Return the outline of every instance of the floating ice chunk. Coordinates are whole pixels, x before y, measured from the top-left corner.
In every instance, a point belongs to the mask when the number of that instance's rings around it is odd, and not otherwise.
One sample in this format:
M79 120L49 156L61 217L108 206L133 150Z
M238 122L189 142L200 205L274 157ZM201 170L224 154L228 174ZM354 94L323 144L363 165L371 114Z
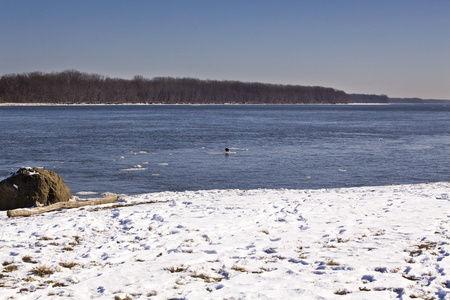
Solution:
M347 172L347 170L343 169L338 169L339 172Z
M167 163L158 163L159 166L166 166L169 164Z
M78 195L94 195L98 194L97 192L87 191L82 191L75 193Z
M138 167L134 167L132 168L120 169L120 171L140 171L147 170L147 168Z
M145 151L139 151L139 154L147 154L147 152Z
M132 168L120 169L122 171L129 171L142 170L146 170L148 169L141 166L143 165L137 164L135 166L134 164Z

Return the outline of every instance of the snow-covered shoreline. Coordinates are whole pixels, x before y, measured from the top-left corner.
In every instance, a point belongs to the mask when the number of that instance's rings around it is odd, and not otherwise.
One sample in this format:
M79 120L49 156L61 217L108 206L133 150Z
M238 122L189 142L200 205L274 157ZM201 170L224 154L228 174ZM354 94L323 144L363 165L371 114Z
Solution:
M5 211L0 214L3 225L0 242L0 256L3 270L0 277L0 294L3 299L52 299L70 298L75 299L122 299L127 296L132 299L225 299L407 299L415 297L427 299L446 299L450 297L450 181L424 184L313 190L220 190L154 193L123 197L115 204L47 213L26 218L7 219Z
M39 106L179 106L183 105L200 106L210 106L214 105L221 106L225 105L228 106L248 106L263 105L267 106L274 105L312 105L330 106L353 105L360 105L364 106L373 105L390 105L390 103L338 103L334 104L324 103L326 104L320 103L308 104L304 103L296 104L275 104L277 103L269 104L264 103L258 104L244 104L226 103L222 104L210 103L206 104L186 103L173 104L157 103L104 103L100 104L90 103L78 103L74 104L56 103L0 103L0 107L16 107Z

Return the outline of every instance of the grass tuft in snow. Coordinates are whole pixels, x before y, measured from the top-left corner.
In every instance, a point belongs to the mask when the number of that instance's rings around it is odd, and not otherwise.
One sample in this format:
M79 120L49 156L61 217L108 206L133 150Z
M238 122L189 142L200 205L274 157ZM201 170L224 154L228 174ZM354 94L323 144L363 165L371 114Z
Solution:
M178 267L173 267L163 269L170 272L170 273L174 273L183 272L187 270L187 267L185 267L182 265Z
M343 295L350 294L351 292L344 288L345 289L339 289L334 292L334 294L339 295Z
M35 268L30 271L31 273L31 274L42 277L53 274L55 271L51 268L44 265L42 265L40 266Z
M36 264L37 262L34 260L33 259L31 256L23 256L22 259L23 262L28 263Z
M120 298L122 297L116 295L114 298L114 300L131 300L132 298L128 295L127 294L124 298Z
M65 262L61 262L58 264L62 267L66 268L71 269L76 266L79 265L78 263L74 262L69 262L71 263Z
M9 265L14 263L11 261L5 261L1 264L4 266L8 266Z
M412 258L411 258L407 260L405 260L405 261L410 264L414 264L415 262L416 261Z
M375 236L381 236L386 234L384 233L386 233L384 229L380 229L382 230L379 230L372 235Z
M206 282L208 283L219 282L225 278L219 277L214 277L207 275L203 273L197 274L199 273L193 272L191 272L190 276L193 278L197 278L202 279Z
M67 284L58 282L56 283L55 283L51 286L55 288L56 287L64 287L69 286Z
M245 273L249 273L248 272L245 268L237 266L238 265L234 265L231 269L237 271Z
M6 266L3 270L3 272L12 272L18 270L18 266L16 265L10 265Z
M76 240L75 241L76 245L79 245L81 242L81 237L77 235L72 237Z
M350 239L345 239L341 237L337 237L337 243L345 243L349 242Z
M330 260L325 264L328 266L338 266L341 264L337 262L332 259Z
M416 281L418 280L415 276L404 274L402 274L402 277L411 281Z

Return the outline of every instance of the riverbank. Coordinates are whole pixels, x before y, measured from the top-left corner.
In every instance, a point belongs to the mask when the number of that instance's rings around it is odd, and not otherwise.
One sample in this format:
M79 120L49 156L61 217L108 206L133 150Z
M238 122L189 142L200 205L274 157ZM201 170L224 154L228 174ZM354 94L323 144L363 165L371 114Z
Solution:
M7 107L16 106L20 107L33 106L153 106L151 105L160 106L178 106L182 105L203 106L221 106L226 105L239 106L243 106L247 105L252 106L259 106L257 105L266 106L275 105L282 106L297 105L301 106L312 105L390 105L387 103L349 103L323 104L319 103L313 104L275 104L277 103L269 104L265 103L259 104L245 104L227 103L219 104L211 103L207 104L185 103L174 104L154 103L101 103L103 104L85 103L66 104L58 103L0 103L0 107Z
M279 104L275 103L271 104L264 103L260 104L241 104L229 103L217 104L213 103L207 104L183 103L175 104L153 103L107 103L103 104L83 103L70 104L52 103L0 103L0 107L25 106L23 107L30 106L138 106L165 105L169 106L186 105L204 106L213 105L221 106L222 105L248 105L252 106L261 105L286 105L284 106L293 105L298 105L302 106L313 105L322 105L326 106L331 105L358 105L362 106L379 105L415 105L419 104L426 105L450 105L450 99L448 102L436 103L343 103L329 104L327 103L323 104L319 103L311 104Z
M22 299L37 299L42 296L105 299L128 296L132 299L145 299L149 296L159 299L175 298L196 299L219 299L231 297L245 299L384 299L410 297L443 299L450 296L450 181L425 184L310 190L221 190L155 193L121 197L118 203L92 208L82 208L49 213L25 218L8 219L3 211L0 216L3 225L0 243L0 258L3 264L0 293L6 298L12 296Z

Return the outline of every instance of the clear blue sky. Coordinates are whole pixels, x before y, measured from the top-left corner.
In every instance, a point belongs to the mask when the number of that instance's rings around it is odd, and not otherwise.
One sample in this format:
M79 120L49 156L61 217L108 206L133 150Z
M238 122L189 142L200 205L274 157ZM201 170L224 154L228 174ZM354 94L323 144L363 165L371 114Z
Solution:
M220 80L327 86L353 93L387 94L392 97L414 97L450 99L450 0L328 0L291 1L287 0L224 0L220 1L208 0L160 0L119 0L0 0L0 75L35 71L56 72L71 69L113 77L128 78L139 75L149 78L160 76L185 77Z

